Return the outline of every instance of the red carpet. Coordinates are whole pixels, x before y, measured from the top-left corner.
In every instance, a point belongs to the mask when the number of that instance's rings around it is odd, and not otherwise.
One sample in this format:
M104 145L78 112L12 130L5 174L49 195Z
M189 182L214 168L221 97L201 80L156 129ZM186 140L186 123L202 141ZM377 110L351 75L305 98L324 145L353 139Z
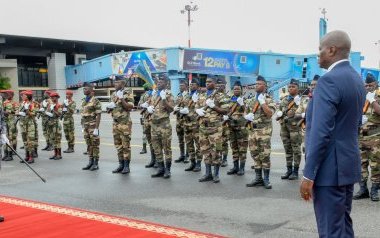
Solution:
M19 199L10 197L0 196L0 214L5 217L5 222L0 223L0 238L42 238L55 237L82 238L86 237L97 238L103 238L110 237L114 238L125 237L148 238L155 237L170 238L174 237L203 238L222 237L214 235L190 231L137 220L82 210L43 203Z

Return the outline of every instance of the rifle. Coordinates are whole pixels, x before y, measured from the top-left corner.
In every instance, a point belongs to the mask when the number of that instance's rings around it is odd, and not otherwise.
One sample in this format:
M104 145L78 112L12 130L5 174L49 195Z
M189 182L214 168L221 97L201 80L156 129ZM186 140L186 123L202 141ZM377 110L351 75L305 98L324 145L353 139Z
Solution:
M231 108L230 112L227 114L228 118L228 120L224 121L222 125L224 126L227 125L228 122L229 124L230 118L236 111L239 106L238 102L235 102Z
M160 96L154 105L153 109L155 109L157 107L161 100L161 98ZM152 114L148 114L147 119L151 119L150 118Z
M366 114L367 110L368 111L370 104L371 103L367 100L366 99L363 109L363 115Z
M15 116L17 117L15 121L15 126L17 126L18 121L19 121L21 116L19 115ZM20 112L24 112L25 111L24 106L23 104L19 111Z
M183 95L182 98L179 104L178 105L180 108L183 107L184 97ZM180 116L176 114L179 114L179 110L172 113L175 114L173 115Z
M255 114L257 111L260 105L261 104L257 101L256 101L254 106L253 108L253 112L251 113ZM247 120L246 127L248 127L248 129L252 129L252 126L253 128L252 122L248 121Z
M214 91L211 96L210 99L214 100L216 93L220 91L218 90L214 90ZM208 108L208 107L207 104L203 109L205 112ZM200 122L198 121L202 118L199 116L198 116L197 121Z

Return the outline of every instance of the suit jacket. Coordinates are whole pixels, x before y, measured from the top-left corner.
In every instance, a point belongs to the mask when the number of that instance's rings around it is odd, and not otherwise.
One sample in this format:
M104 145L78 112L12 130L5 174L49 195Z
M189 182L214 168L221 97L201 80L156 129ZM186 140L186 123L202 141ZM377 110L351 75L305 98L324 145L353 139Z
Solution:
M358 143L358 129L361 123L362 114L366 93L363 82L360 76L350 65L348 61L337 64L334 68L319 79L318 83L313 95L311 110L308 110L307 120L306 125L310 126L307 133L306 162L304 172L304 176L309 179L314 180L315 186L340 186L352 184L360 181L361 175L360 155Z

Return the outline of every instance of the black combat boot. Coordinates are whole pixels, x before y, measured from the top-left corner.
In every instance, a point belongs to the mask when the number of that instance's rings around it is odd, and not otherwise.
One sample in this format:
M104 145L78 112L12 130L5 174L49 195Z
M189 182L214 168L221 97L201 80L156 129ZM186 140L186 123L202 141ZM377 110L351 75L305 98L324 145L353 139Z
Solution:
M196 165L195 159L191 159L191 161L189 162L191 162L189 167L188 167L183 171L193 171L194 167L195 169L195 163Z
M171 177L171 170L170 172L171 168L171 161L166 161L166 165L164 174L163 178L164 178L166 179Z
M220 181L219 177L219 173L220 165L214 165L214 171L213 182L215 183L219 183Z
M50 146L50 144L48 142L46 145L42 150L46 151Z
M50 151L54 150L54 148L52 144L49 144L49 146L46 150L46 151Z
M3 160L6 161L12 161L13 159L13 152L12 151L8 151L8 156Z
M267 189L272 189L272 186L269 180L270 169L266 169L268 168L262 170L264 170L264 178L263 183L264 181L264 187Z
M159 167L158 162L157 160L156 160L153 166L153 168L158 168Z
M234 167L230 169L227 173L227 175L231 175L236 174L239 170L239 160L234 160L233 163Z
M151 160L149 164L145 165L145 168L150 168L154 167L154 166L156 162L155 153L154 155L154 151L153 149L149 150L151 151Z
M121 174L126 174L130 173L130 167L129 169L130 161L131 160L124 160L124 161L123 165L124 163L123 171L122 169Z
M88 170L93 171L100 169L99 168L98 163L99 159L98 158L94 158L94 161L90 169Z
M294 166L292 173L289 177L288 179L291 180L298 180L299 176L298 171L299 171L299 167Z
M54 149L54 155L48 159L53 160L56 158L57 154L57 149Z
M245 185L248 187L253 187L260 186L264 186L264 183L262 175L262 170L261 168L259 169L255 169L255 173L256 175L254 180L252 180L252 182L248 184Z
M292 170L292 166L287 166L287 171L283 176L282 174L281 179L288 179L292 173L293 171Z
M25 146L21 146L20 149L25 149Z
M64 151L62 152L64 153L73 153L74 151L74 146L70 146Z
M37 148L33 148L35 149L32 151L32 157L34 158L38 158L38 155Z
M58 160L62 159L62 157L61 148L56 149L57 151L57 155L54 159L54 160Z
M222 156L222 160L221 167L227 167L228 165L227 158L227 154Z
M189 163L189 154L187 151L185 154L185 158L183 162L184 163Z
M141 151L140 150L140 154L146 154L147 152L147 144L145 143L143 143L143 147Z
M4 152L4 156L2 158L3 161L8 161L5 159L8 159L9 155L8 150L5 150Z
M123 170L124 166L124 160L121 160L123 159L119 157L119 166L111 172L114 173L119 173Z
M367 186L367 182L365 181L361 181L360 183L359 181L360 189L353 197L353 200L358 200L367 198L371 197L369 195L369 191Z
M370 195L372 201L378 202L380 200L379 197L378 191L380 187L380 184L378 183L372 183L372 185Z
M197 160L195 164L195 166L193 170L191 171L196 172L200 172L201 170L201 160Z
M240 165L239 170L237 173L238 176L241 176L245 174L245 161L240 161Z
M94 162L94 159L90 157L89 159L89 163L84 167L83 166L82 170L89 170L92 166Z
M212 181L213 179L211 168L211 164L205 164L206 170L206 171L205 175L200 178L199 181L200 182Z
M184 145L180 145L180 157L176 160L174 161L175 163L184 162L186 157L185 154L185 147Z
M163 177L165 173L164 164L164 162L159 162L157 163L158 167L157 172L151 175L152 178L161 177Z

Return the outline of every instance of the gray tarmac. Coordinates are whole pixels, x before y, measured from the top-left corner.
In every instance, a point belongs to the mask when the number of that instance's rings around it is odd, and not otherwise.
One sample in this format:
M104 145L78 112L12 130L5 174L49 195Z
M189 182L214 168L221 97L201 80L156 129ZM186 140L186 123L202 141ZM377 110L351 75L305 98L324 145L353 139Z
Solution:
M108 114L103 114L100 128L101 144L100 170L93 172L80 170L88 163L88 158L82 154L86 148L81 131L79 115L75 115L76 131L76 152L72 154L63 154L64 158L59 161L52 161L48 159L53 153L41 151L45 144L40 130L40 140L39 157L32 166L47 180L45 184L16 159L10 162L2 162L2 169L0 173L0 194L78 208L131 218L230 237L318 237L312 203L303 202L299 195L299 181L284 181L279 177L285 172L285 157L279 134L278 123L274 122L275 127L272 139L272 166L271 175L272 191L262 188L248 188L244 185L252 180L254 172L249 166L254 162L249 158L244 177L226 175L230 166L221 170L221 184L197 182L202 173L187 172L183 171L189 164L174 163L172 167L172 177L168 179L149 177L155 169L147 169L143 166L149 162L150 154L140 155L142 140L142 129L139 123L139 112L132 112L133 127L132 138L132 154L131 171L129 175L114 174L110 173L118 164L112 136L112 120ZM375 203L368 200L353 201L352 215L356 237L379 237L380 203ZM173 116L172 121L173 129L172 146L174 159L178 158L179 154L177 137L175 133L175 120ZM66 149L67 145L64 141L61 148ZM232 164L230 155L228 165ZM19 149L20 154L25 153ZM41 126L39 121L39 131Z

